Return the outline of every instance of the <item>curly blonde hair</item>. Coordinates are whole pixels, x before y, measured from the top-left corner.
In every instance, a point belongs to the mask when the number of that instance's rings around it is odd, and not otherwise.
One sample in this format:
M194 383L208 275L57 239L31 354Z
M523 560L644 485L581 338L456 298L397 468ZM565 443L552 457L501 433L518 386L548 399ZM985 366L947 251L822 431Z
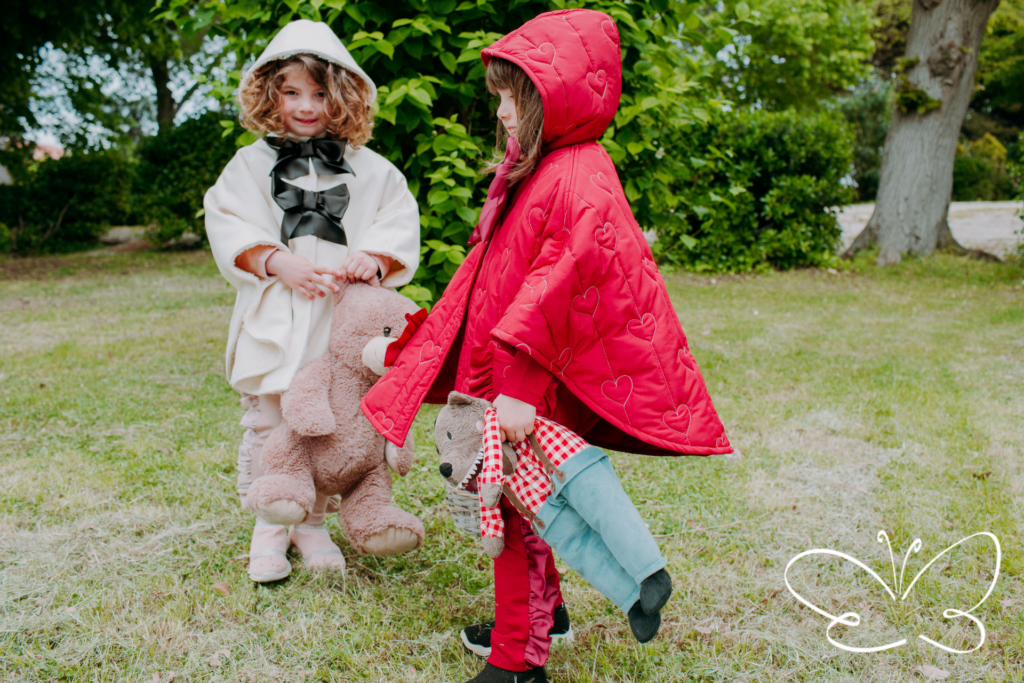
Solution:
M300 54L285 59L272 61L262 66L244 80L237 99L240 111L240 123L248 130L259 135L269 133L283 135L287 132L281 114L281 99L280 88L290 71L302 68L327 94L324 108L326 132L334 140L347 139L350 146L357 147L366 143L372 136L373 120L369 86L361 77L343 67L307 54Z

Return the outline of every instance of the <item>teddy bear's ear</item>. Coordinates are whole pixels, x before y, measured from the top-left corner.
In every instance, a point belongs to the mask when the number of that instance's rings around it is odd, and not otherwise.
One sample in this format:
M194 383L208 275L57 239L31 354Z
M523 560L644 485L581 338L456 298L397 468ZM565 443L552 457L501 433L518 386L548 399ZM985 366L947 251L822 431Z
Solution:
M467 405L472 406L477 405L488 406L488 402L483 399L476 398L453 390L449 395L448 400L448 405L451 406Z

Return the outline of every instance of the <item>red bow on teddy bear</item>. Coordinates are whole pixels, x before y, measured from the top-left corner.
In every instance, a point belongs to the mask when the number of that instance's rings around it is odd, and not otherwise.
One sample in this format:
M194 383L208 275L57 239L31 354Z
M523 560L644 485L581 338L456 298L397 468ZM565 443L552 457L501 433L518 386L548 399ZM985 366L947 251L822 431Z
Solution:
M407 325L402 334L396 341L388 345L385 355L384 367L392 367L402 351L425 320L428 314L427 308L422 308L414 314L406 314Z

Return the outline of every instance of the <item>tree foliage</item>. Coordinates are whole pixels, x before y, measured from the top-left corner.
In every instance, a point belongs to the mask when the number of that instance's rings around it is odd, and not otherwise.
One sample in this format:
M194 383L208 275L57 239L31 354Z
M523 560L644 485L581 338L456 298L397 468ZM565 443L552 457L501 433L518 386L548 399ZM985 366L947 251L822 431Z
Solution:
M995 119L995 130L980 131L974 138L981 138L985 132L993 132L1007 145L1014 143L1018 134L1024 129L1024 0L1003 0L989 21L980 51L976 80L979 87L972 102L972 109Z
M691 163L669 153L690 127L710 119L709 111L718 106L699 86L707 76L707 62L697 52L678 49L683 42L713 55L730 43L731 32L710 28L694 3L660 0L643 4L606 0L585 3L560 0L386 0L382 2L350 2L346 0L262 0L240 4L223 0L161 0L160 19L173 20L186 33L208 30L226 38L240 65L255 57L279 28L295 18L321 20L330 24L378 86L377 128L370 146L393 162L404 172L422 210L423 264L409 293L422 301L437 297L465 256L465 245L486 193L487 180L478 173L492 153L495 109L486 91L480 50L534 16L548 10L585 5L609 13L618 23L623 48L624 80L622 107L603 142L615 159L640 224L650 227L670 220L678 203L679 169ZM237 70L213 89L222 100L230 100L242 74ZM254 138L244 133L237 140L243 145Z
M736 13L747 20L735 25L739 31L734 47L719 54L716 72L731 99L740 104L774 110L796 108L815 109L822 100L856 84L870 73L869 61L874 49L870 34L873 23L872 6L855 0L753 0L736 6ZM729 13L713 13L709 22L715 24L729 19Z

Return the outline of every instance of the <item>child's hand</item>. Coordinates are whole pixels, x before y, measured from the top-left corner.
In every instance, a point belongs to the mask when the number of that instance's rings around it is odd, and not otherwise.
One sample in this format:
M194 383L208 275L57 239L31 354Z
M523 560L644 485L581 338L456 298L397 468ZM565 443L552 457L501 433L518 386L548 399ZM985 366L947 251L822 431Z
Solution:
M323 297L327 294L321 287L328 289L335 293L339 292L340 288L333 280L338 274L327 267L314 265L304 257L278 250L266 260L266 271L268 275L278 276L290 287L310 300L314 300L317 295Z
M530 404L505 395L499 395L493 402L503 440L513 442L525 440L527 436L533 433L536 416L536 407Z
M361 281L369 281L377 275L379 266L376 260L364 252L356 251L352 251L347 256L338 271L340 277L348 279L350 282Z

